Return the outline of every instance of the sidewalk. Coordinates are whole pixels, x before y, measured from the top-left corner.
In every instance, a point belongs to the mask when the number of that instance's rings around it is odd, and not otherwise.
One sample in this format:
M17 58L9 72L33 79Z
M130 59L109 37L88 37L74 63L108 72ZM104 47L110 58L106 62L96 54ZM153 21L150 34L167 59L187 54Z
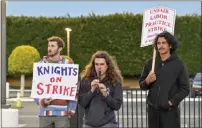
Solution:
M33 98L29 97L22 97L21 100L23 102L33 102L35 100ZM17 98L9 98L5 100L8 102L13 102L17 101Z

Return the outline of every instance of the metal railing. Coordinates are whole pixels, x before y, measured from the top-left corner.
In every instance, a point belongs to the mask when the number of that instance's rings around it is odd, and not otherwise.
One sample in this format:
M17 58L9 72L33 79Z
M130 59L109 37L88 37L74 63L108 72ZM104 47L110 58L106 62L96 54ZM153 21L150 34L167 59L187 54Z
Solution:
M134 128L147 128L148 126L148 113L146 101L147 91L142 91L141 89L135 88L124 88L123 96L123 104L119 111L116 112L116 116L119 128L129 128L127 127ZM195 98L191 98L189 94L181 103L180 106L181 128L201 128L202 126L202 96L199 96ZM77 115L71 119L71 127L75 127L80 128L82 127L84 111L84 109L80 106L78 104Z
M145 99L147 95L146 91L141 91L140 89L132 88L127 88L129 89L124 89L123 96L124 94L123 100L123 104L120 110L116 112L117 114L117 118L118 126L121 127L128 127L137 128L142 127L140 128L147 127L148 125L147 109L146 104L146 99Z
M117 116L117 120L119 125L119 127L123 127L125 128L129 127L136 128L147 128L148 126L148 113L146 101L147 91L143 91L140 89L131 88L128 88L124 89L124 101L122 106L120 110L116 112ZM199 96L195 98L191 98L191 96L189 95L181 102L179 107L180 109L181 128L201 128L202 126L202 96Z

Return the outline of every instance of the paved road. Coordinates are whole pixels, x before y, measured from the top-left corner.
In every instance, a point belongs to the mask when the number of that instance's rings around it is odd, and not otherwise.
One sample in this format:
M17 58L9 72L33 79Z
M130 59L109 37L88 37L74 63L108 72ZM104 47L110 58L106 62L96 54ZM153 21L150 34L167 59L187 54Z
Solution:
M37 114L38 116L38 108L39 108L33 101L29 102L31 101L27 102L22 102L22 104L23 108L19 109L19 123L21 127L38 127L39 122L38 118ZM15 106L15 102L11 101L13 102L7 101L7 103L11 104L12 108L16 107Z
M19 89L10 89L9 96L9 98L16 98L17 94L18 91L19 93ZM31 90L25 90L24 93L24 97L29 97L31 93Z

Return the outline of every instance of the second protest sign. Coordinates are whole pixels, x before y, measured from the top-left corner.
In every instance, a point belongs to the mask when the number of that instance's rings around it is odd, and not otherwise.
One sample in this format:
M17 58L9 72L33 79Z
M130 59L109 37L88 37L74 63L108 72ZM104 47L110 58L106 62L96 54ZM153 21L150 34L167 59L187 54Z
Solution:
M167 31L173 33L174 33L175 22L176 12L174 9L172 9L165 7L157 7L153 8L147 9L144 11L143 20L142 29L141 46L142 47L150 45L154 44L153 43L153 41L157 34L162 33L160 32Z

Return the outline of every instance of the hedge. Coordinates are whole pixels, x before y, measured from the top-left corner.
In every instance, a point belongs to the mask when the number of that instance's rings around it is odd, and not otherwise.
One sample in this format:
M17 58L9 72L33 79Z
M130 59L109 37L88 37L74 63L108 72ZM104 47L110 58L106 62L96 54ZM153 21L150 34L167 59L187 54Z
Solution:
M117 13L104 16L99 16L94 14L86 17L56 17L52 18L44 17L30 17L20 16L22 17L8 16L7 19L7 57L15 47L19 45L31 45L36 48L37 48L41 56L47 55L47 38L54 35L59 36L66 41L66 33L65 28L69 26L72 30L70 34L70 57L75 61L73 62L79 64L80 71L84 69L84 66L88 63L90 59L92 54L98 50L104 50L108 51L111 55L116 57L119 66L124 76L133 76L140 75L143 66L145 61L152 56L153 47L151 46L140 48L142 25L142 14L135 14L129 13L119 14ZM180 43L180 47L178 51L179 56L185 63L188 69L188 74L194 74L201 71L201 60L200 62L201 54L201 15L192 14L194 15L178 16L176 17L175 34ZM62 52L63 55L66 55L66 47Z

